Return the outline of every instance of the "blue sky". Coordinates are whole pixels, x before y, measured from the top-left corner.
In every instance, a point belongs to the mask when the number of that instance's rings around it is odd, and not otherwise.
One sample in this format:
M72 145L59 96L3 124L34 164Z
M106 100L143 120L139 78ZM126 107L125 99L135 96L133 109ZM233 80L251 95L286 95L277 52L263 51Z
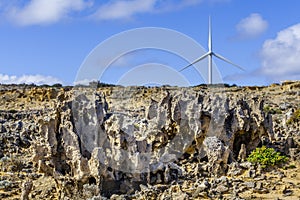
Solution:
M208 16L212 17L213 39L213 50L246 69L245 73L215 58L214 61L220 72L223 81L230 84L247 85L265 85L283 80L300 80L300 0L254 0L250 1L234 0L104 0L100 1L86 0L0 0L0 83L25 83L50 84L60 82L66 85L72 85L84 60L96 46L111 36L130 29L146 27L160 27L174 30L193 38L207 50L208 28ZM99 79L105 82L116 83L128 71L133 70L136 66L153 62L168 66L176 71L187 65L187 61L169 53L149 49L143 51L132 53L119 59ZM192 67L182 72L192 85L203 83L205 78L194 74L196 70ZM204 61L201 67L206 67ZM204 52L199 52L200 57Z

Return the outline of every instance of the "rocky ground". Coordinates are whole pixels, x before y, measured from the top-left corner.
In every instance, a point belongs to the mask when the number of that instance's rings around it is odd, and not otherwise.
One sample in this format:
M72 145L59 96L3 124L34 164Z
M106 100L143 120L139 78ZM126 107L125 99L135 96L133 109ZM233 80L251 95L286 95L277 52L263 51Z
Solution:
M41 87L25 85L0 85L0 199L215 199L300 199L300 122L295 114L300 110L300 82L287 82L280 85L275 84L267 87L242 87L200 86L188 88L166 87L103 87L99 88L81 87ZM247 162L247 157L255 148L263 145L273 148L289 158L288 162L279 166L266 168Z

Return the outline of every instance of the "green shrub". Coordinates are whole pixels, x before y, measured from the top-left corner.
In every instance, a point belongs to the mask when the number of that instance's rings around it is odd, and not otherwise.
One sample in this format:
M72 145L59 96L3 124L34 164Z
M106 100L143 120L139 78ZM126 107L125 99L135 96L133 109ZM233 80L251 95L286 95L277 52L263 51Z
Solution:
M63 85L59 83L55 83L57 84L54 84L50 87L56 87L60 88L64 86Z
M277 152L272 148L268 148L265 146L264 146L260 148L257 148L253 151L251 153L248 157L247 160L252 163L257 164L261 164L262 168L265 168L269 166L273 166L277 165L281 163L287 162L288 158L286 156L282 156L279 152Z
M263 109L265 113L276 114L282 114L282 111L278 108L273 108L268 105L266 105Z
M289 169L293 169L297 168L296 165L292 164L291 164L287 166L284 166L283 169L285 170Z
M266 112L266 113L270 111L271 107L269 105L265 105L267 106L264 106L263 111Z
M287 122L287 124L290 124L295 123L300 121L300 109L299 109L295 111L291 117Z

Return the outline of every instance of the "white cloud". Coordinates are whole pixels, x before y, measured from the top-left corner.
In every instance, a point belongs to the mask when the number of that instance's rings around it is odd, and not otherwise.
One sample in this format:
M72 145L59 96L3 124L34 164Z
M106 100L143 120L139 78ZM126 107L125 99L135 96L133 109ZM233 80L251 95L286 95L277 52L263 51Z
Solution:
M229 0L109 0L105 1L87 0L18 0L2 1L0 0L0 15L2 18L6 17L15 24L23 26L37 25L41 25L55 23L67 18L71 19L75 16L92 19L101 20L119 20L130 19L138 14L153 13L161 13L179 10L188 7L194 6L201 3L223 3L231 1Z
M168 0L162 0L160 1L158 0L158 2L156 6L153 10L153 12L159 13L166 12L175 11L183 9L186 7L189 7L194 6L200 3L204 2L204 0L184 0L180 1ZM209 2L213 0L205 0ZM223 1L225 0L221 0L219 1Z
M57 22L63 18L67 17L74 11L81 11L91 4L83 0L32 0L23 7L19 5L11 7L8 12L8 17L16 23L20 25L26 25L47 24Z
M118 0L116 1L109 1L107 4L101 5L93 16L95 18L99 20L108 20L125 19L129 19L138 14L145 13L158 13L172 11L181 9L185 7L192 6L198 4L204 0L181 0L177 1L173 0L131 0L132 1L126 0Z
M11 76L3 74L0 74L0 83L3 84L24 84L22 83L29 84L33 84L31 83L38 85L46 84L51 85L58 83L62 83L63 82L58 79L50 76L36 75L23 75L19 77L17 76Z
M283 30L278 33L276 39L270 39L265 41L262 48L261 53L262 60L261 73L268 76L272 81L278 81L287 79L300 80L300 23L293 26L287 28Z
M241 20L236 26L236 28L238 33L238 37L241 38L251 38L256 37L260 35L266 31L268 27L268 23L267 21L263 19L261 15L257 13L253 13L249 16Z
M153 10L157 0L142 0L144 1L139 0L125 1L127 0L123 0L119 1L112 1L105 4L100 7L95 14L95 18L103 20L112 19L116 19L129 18L134 15L140 13L145 13L150 12Z

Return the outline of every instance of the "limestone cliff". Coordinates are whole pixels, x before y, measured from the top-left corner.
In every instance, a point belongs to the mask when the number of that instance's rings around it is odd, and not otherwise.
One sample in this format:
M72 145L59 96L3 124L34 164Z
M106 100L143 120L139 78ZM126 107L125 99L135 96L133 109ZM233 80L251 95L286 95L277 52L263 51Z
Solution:
M300 122L296 120L290 123L293 115L300 107L300 81L286 84L263 87L241 87L201 86L188 88L166 87L104 87L100 88L78 87L59 88L27 86L0 86L0 171L0 198L15 199L96 199L194 199L217 198L232 199L281 197L279 198L299 199L300 189L299 161L300 157ZM247 154L261 145L272 147L288 156L294 168L272 170L268 172L264 172L246 161Z

